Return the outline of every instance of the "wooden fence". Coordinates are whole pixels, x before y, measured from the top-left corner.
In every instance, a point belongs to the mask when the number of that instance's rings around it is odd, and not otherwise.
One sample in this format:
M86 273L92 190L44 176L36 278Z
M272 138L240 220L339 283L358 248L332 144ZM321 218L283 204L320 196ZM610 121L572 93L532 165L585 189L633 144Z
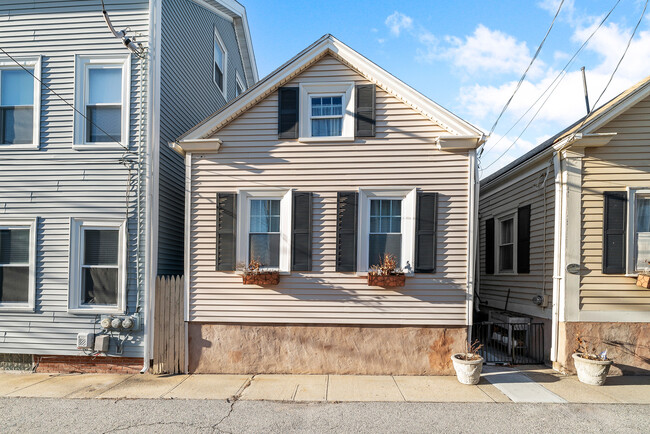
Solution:
M158 276L156 280L155 295L154 330L154 340L152 374L172 374L183 373L185 369L185 343L184 306L184 276Z

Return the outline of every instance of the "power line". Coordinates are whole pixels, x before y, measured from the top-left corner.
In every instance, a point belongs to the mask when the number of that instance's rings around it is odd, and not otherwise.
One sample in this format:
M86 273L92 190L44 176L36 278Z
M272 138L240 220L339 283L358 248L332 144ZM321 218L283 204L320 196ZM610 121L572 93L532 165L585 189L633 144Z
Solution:
M554 79L540 95L537 99L501 138L487 150L488 152L504 139L510 131L524 118L551 88L554 84L555 86L546 97L538 109L518 136L509 146L506 150L499 155L493 162L480 170L486 170L494 164L508 152L518 141L539 113L557 87L566 75L566 71L578 55L610 16L618 5L621 0L617 0L614 5L601 21L594 31L593 31ZM640 20L635 29L635 33L641 21ZM632 40L631 38L628 43L628 48ZM627 51L626 47L623 57ZM619 61L619 66L622 59L622 57ZM645 6L643 13L645 15ZM648 2L646 0L646 7Z
M28 73L37 81L49 91L54 95L58 97L61 101L73 109L77 113L84 118L84 119L103 133L113 141L121 146L126 152L130 153L135 154L134 152L129 150L122 142L118 140L96 124L85 115L72 104L67 101L60 95L56 92L48 85L46 84L33 73L23 65L19 62L11 55L0 46L0 50L8 57L21 68Z
M529 64L518 82L512 94L507 101L494 123L489 132L488 137L490 137L494 131L499 121L507 109L512 100L517 92L521 86L528 72L532 66L534 62L538 56L546 40L551 31L563 5L564 0L562 0L559 5L551 24L542 40ZM482 155L483 151L481 150L479 157Z

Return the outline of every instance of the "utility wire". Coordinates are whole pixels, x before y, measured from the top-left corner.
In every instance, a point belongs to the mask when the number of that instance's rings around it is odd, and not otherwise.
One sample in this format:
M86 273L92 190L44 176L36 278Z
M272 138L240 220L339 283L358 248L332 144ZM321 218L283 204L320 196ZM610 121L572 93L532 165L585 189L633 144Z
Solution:
M563 68L545 90L540 95L537 99L513 125L496 143L486 150L488 152L504 139L511 130L527 115L552 87L552 89L533 116L518 136L509 146L506 150L499 155L494 161L484 168L480 170L485 171L506 154L518 141L536 117L548 100L553 92L556 90L560 83L566 75L566 71L580 53L617 7L621 0L617 0L614 5L604 17L596 28L583 43ZM631 38L628 44L628 49L631 42ZM635 32L639 25L638 23ZM622 57L619 64L622 60Z
M551 23L543 39L537 49L534 55L526 69L521 77L518 82L512 94L509 98L492 126L488 135L489 138L494 131L498 123L525 79L526 76L540 52L545 43L546 40L551 31L563 5L564 0L562 0L560 3ZM483 147L479 155L479 159L483 152Z
M135 153L127 148L122 142L118 140L96 124L85 115L72 104L64 99L63 97L53 90L50 86L46 84L27 68L19 62L11 55L7 51L0 47L0 51L8 57L21 68L28 73L37 81L49 91L58 98L64 103L70 107L77 113L84 118L84 119L103 133L113 141L118 144L128 153L135 154Z

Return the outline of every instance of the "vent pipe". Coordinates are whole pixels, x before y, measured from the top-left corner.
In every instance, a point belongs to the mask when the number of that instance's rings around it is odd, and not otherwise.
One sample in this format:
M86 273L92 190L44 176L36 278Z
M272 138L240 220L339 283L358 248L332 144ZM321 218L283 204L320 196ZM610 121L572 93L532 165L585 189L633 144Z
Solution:
M586 80L586 75L585 68L584 65L581 69L583 81L583 85L586 108L587 114L588 116L591 112L590 107L588 93L587 85Z

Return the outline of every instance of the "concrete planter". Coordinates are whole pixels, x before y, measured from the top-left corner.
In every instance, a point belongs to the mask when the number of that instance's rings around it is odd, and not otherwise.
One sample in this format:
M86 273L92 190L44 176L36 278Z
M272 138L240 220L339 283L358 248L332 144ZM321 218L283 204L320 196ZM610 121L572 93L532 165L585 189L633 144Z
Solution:
M262 286L271 285L275 285L279 284L280 277L279 272L275 271L270 272L265 272L246 274L242 275L244 285L257 285Z
M472 385L478 384L480 377L484 360L482 357L475 360L462 360L456 356L463 357L465 353L456 353L451 356L452 362L457 375L458 381L463 384Z
M612 360L594 360L583 358L579 352L572 355L579 380L583 383L596 386L600 386L604 385L608 373L613 362Z

